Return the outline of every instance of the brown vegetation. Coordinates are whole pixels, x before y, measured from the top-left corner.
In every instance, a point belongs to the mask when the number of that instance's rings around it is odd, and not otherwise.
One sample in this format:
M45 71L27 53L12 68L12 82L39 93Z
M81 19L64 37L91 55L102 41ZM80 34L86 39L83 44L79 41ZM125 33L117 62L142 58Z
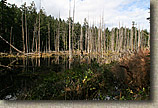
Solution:
M114 65L112 69L112 72L114 72L115 76L119 79L122 84L128 84L130 88L135 90L138 91L141 89L142 90L144 88L148 87L149 84L150 86L150 51L146 49L145 51L140 50L139 52L129 58L123 58L118 65Z

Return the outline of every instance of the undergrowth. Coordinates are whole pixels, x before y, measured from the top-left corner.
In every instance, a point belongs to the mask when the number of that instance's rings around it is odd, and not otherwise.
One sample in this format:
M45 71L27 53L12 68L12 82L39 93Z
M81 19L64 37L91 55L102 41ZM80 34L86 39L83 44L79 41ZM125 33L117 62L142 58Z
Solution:
M40 83L32 89L18 96L18 99L39 100L94 100L149 100L150 98L150 53L143 52L139 51L141 52L137 53L129 59L125 58L124 58L119 62L115 61L109 64L101 64L103 65L98 64L95 60L90 63L92 64L81 63L81 64L77 61L74 62L72 68L68 69L63 72L55 73L57 72L51 72L47 75L41 77L42 82Z

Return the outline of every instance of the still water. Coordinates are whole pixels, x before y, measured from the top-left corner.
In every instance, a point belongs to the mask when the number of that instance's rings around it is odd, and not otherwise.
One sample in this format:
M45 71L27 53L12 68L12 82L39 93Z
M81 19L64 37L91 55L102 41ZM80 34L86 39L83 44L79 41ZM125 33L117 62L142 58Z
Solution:
M0 58L0 64L4 66L9 66L7 67L0 67L0 99L3 100L10 100L25 99L25 98L26 96L28 100L29 94L30 93L35 95L34 97L30 96L32 100L33 99L67 99L68 96L76 96L74 92L70 95L64 91L71 91L67 88L65 87L70 86L71 82L66 79L70 79L69 77L75 77L78 78L76 82L77 85L72 85L72 86L76 86L76 88L81 86L81 83L79 86L78 82L82 82L83 84L84 78L83 73L81 74L77 74L78 76L75 76L76 74L73 74L74 76L68 76L68 74L63 74L66 76L62 77L63 73L72 68L73 68L79 64L83 63L87 64L91 64L92 61L95 61L101 64L102 64L104 60L104 64L110 62L110 59L106 60L105 59L103 60L98 57L92 57L87 56L83 57L76 55L72 61L69 61L69 60L68 56L62 56L52 55L54 56L43 58L28 58L30 57L22 58ZM36 97L36 95L42 95L42 98ZM106 100L110 97L106 96ZM75 82L76 79L74 78L73 81ZM51 94L51 98L47 98L50 96ZM54 98L57 97L58 94L59 98ZM94 87L91 89L95 89ZM60 98L63 97L65 98Z

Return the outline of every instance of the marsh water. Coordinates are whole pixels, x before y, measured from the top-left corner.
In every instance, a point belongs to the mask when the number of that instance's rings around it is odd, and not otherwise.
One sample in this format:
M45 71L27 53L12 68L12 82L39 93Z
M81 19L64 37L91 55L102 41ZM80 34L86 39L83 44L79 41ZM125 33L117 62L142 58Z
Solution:
M43 74L47 74L50 72L61 72L70 67L66 56L62 57L56 56L51 56L53 57L41 58L27 58L29 57L23 58L0 58L0 63L7 66L9 65L12 68L10 69L4 69L6 68L1 69L0 82L0 99L9 99L14 100L18 98L15 96L30 89L37 83L39 83L39 79Z
M56 75L61 75L57 73L62 73L71 68L75 67L79 63L83 63L90 64L92 60L97 62L101 62L101 60L96 57L91 57L87 56L83 57L76 55L72 61L69 61L68 55L67 57L66 55L60 56L54 55L50 57L40 58L33 58L29 57L21 58L0 58L0 63L5 66L9 66L4 68L1 67L0 71L0 99L9 100L16 100L19 95L24 94L28 91L32 89L37 85L41 83L44 77L48 78L47 77L53 74ZM110 62L111 61L107 61L103 60L106 62ZM55 76L58 77L60 76Z

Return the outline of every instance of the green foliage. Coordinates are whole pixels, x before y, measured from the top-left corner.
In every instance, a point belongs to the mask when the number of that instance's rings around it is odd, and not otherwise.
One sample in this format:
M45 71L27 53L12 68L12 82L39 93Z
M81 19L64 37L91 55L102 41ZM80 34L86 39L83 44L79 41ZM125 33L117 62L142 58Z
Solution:
M144 88L137 91L134 90L129 87L125 83L123 84L127 86L119 86L120 84L119 80L115 77L111 71L112 67L118 63L114 62L110 64L105 65L100 65L94 61L93 60L91 64L86 64L84 63L80 64L77 62L72 65L74 65L72 69L68 69L63 72L61 72L57 73L53 71L49 72L49 74L44 74L40 79L40 83L38 84L32 89L26 93L21 96L19 96L19 99L40 100L47 99L51 99L56 100L54 99L69 100L148 100L149 96L150 88Z

